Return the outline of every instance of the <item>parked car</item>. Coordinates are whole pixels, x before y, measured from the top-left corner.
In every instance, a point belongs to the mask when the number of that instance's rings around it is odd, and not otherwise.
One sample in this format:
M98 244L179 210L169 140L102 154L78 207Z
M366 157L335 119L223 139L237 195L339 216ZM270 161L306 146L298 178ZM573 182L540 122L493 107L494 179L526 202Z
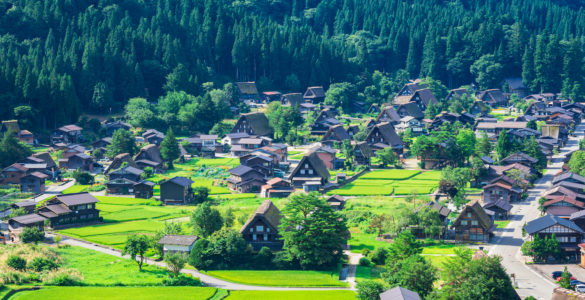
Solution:
M571 280L570 283L571 286L581 285L585 285L585 283L578 280Z
M579 284L575 286L575 290L578 292L583 293L585 293L585 284Z
M552 278L556 280L562 276L563 271L556 271L552 272ZM573 274L569 273L569 276L572 277L572 275Z

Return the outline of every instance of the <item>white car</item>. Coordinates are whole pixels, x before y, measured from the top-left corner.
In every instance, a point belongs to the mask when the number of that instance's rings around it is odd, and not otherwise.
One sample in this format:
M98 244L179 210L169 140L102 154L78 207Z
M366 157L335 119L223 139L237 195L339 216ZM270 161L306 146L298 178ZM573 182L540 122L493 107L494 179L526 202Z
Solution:
M575 290L578 292L583 293L585 293L585 285L581 284L579 284L575 286Z

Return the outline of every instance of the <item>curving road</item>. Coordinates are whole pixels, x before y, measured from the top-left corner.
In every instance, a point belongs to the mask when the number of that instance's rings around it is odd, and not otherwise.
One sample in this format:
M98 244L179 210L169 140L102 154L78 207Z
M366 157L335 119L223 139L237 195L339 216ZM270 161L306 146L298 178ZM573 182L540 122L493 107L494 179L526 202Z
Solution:
M255 290L278 291L307 290L348 290L354 288L344 288L326 287L322 288L314 287L281 287L259 286L250 285L235 283L219 279L197 271L189 269L184 269L180 272L197 277L204 283L209 286L214 287L232 290ZM103 253L118 257L130 258L128 255L123 256L120 251L109 248L91 243L71 238L66 236L63 236L61 243L77 246L97 251ZM158 266L162 268L166 268L166 264L161 261L155 261L150 259L146 259L145 263ZM353 282L350 282L350 286L354 286ZM50 237L55 235L47 234Z
M521 202L515 203L511 213L511 221L506 228L500 230L498 234L491 242L495 245L488 247L489 254L503 256L502 264L506 269L509 274L514 274L516 279L517 289L518 294L523 298L530 296L534 296L538 299L550 299L556 285L549 279L544 277L526 265L521 254L520 248L523 242L522 232L522 228L524 224L539 217L540 213L538 209L538 200L543 192L551 187L554 175L560 171L562 167L565 154L578 149L578 141L583 138L583 133L585 129L585 124L580 123L575 130L577 136L571 137L559 154L553 156L552 160L547 167L542 178L535 181L534 186L529 191L527 199Z

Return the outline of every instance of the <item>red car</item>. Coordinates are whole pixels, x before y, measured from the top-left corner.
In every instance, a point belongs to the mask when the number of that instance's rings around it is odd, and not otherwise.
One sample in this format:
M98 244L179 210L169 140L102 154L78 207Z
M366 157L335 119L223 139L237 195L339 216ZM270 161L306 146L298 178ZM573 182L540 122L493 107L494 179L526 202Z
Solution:
M559 283L561 281L562 277L558 277L557 280ZM570 280L576 280L576 278L572 276L571 275Z

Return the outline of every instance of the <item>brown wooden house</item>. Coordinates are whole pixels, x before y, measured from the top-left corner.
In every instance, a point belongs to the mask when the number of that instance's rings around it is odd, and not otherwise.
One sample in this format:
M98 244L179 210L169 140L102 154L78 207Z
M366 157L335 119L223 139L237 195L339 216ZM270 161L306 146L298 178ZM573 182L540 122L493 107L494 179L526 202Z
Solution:
M160 183L160 199L163 203L168 204L179 204L183 205L192 202L194 198L194 195L192 187L193 181L185 177L175 177Z
M537 235L541 238L550 237L554 234L556 239L559 241L561 249L563 250L564 254L575 260L579 258L580 253L578 244L582 242L585 232L572 221L550 214L544 216L529 222L524 227L527 234L531 236L532 238Z
M311 87L308 87L306 91L303 96L303 98L306 102L314 104L320 103L324 101L326 96L324 88L321 86L315 86Z
M88 192L63 195L59 195L45 203L44 206L39 209L39 215L49 219L51 228L60 228L72 226L76 226L81 224L99 222L103 219L99 216L100 210L96 209L96 204L98 200Z
M474 200L466 205L462 211L452 224L452 227L455 231L455 240L466 241L477 241L488 242L491 237L496 226L494 224L492 220L481 206L477 200Z
M261 136L272 137L274 132L270 126L267 118L264 113L260 112L255 112L249 113L242 114L236 123L230 133L247 133L250 135L256 135Z
M323 162L315 152L311 152L310 154L304 156L299 163L291 173L289 177L292 183L295 187L299 188L308 183L318 183L318 186L321 186L325 184L329 181L330 174Z
M243 193L255 192L254 193L260 192L261 188L266 182L263 175L258 171L250 167L243 165L241 165L236 167L229 170L230 176L227 181L228 183L228 187L230 190L237 191Z
M277 207L269 200L265 200L241 228L240 231L245 241L250 244L255 251L259 251L263 247L267 247L274 251L282 250L283 242L280 238L278 225L280 225L281 214Z

